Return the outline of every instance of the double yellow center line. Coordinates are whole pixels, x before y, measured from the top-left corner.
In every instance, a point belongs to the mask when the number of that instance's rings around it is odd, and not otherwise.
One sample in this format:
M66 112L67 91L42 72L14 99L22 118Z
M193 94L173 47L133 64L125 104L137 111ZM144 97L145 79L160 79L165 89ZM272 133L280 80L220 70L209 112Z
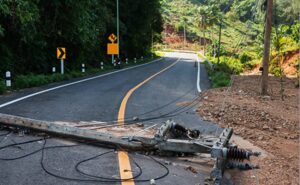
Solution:
M123 99L121 103L118 115L118 122L120 125L124 125L126 106L128 101L130 97L134 92L136 90L149 81L155 77L169 69L175 65L181 60L179 59L172 64L160 71L151 76L140 83L128 91L126 95ZM123 179L132 179L133 177L130 161L128 155L129 154L125 151L118 151L118 158L119 164L120 178ZM125 185L135 185L134 180L130 180L126 181L124 181L120 184Z

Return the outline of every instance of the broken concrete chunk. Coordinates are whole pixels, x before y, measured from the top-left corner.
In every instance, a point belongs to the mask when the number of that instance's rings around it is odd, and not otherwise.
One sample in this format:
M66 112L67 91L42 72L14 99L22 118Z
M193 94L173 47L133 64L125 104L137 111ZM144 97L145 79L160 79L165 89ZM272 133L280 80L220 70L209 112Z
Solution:
M196 174L198 173L196 169L191 166L189 166L185 168L184 169L193 173Z

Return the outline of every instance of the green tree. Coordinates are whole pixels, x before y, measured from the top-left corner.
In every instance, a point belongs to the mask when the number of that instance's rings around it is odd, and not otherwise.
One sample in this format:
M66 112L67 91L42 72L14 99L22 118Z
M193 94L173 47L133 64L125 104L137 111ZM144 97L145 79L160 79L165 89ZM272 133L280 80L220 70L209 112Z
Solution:
M110 57L106 55L107 36L112 33L116 33L116 2L109 0L88 0L84 1L72 0L0 0L0 73L3 74L5 70L10 70L14 75L32 73L49 73L52 66L59 66L59 62L56 58L56 47L66 47L67 51L66 67L66 71L78 69L83 62L88 66L95 66L99 65L99 61L108 60ZM162 30L161 7L159 0L155 0L137 1L130 0L126 1L120 1L120 17L121 53L128 56L143 55L150 51L152 33L159 35Z

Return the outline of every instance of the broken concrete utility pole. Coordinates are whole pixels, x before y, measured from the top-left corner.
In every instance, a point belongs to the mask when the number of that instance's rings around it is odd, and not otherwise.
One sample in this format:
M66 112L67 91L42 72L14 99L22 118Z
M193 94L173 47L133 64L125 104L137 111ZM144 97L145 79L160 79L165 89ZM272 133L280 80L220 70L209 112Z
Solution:
M104 131L91 130L80 127L64 125L57 123L37 120L4 114L0 114L0 126L14 127L30 129L71 137L82 138L88 140L98 141L98 143L109 144L117 147L121 147L128 150L133 150L154 151L160 153L170 152L178 154L183 153L187 153L191 154L202 153L210 154L212 158L217 159L211 175L215 182L215 185L221 185L224 171L228 168L236 167L240 168L253 169L258 167L245 163L241 163L241 161L250 159L250 156L259 156L260 153L243 150L229 143L229 141L233 133L233 130L229 128L224 129L219 137L210 137L202 135L199 130L192 130L184 127L169 120L162 125L156 132L155 134L149 137L143 136L128 135L126 136L113 133L108 133ZM120 125L115 125L115 127L120 127ZM238 161L238 163L232 162L233 161Z

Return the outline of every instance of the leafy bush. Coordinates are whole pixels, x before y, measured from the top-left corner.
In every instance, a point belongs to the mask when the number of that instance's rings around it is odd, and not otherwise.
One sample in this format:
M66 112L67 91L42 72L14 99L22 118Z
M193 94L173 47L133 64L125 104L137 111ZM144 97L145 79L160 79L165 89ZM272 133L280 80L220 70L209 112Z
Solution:
M210 57L207 57L210 59L211 63L210 65L208 61L203 62L206 66L208 73L211 78L212 86L213 88L222 87L230 85L231 75L236 74L243 72L244 68L244 66L239 59L231 58L222 56L221 58L220 56L220 61L218 64L217 60Z
M55 82L57 82L65 80L69 80L73 78L81 77L98 72L100 70L94 69L87 72L88 73L84 73L77 71L70 71L69 73L62 75L63 74L40 75L31 74L27 75L23 75L17 76L14 82L14 88L17 89L27 88L40 86Z
M239 73L243 72L244 68L244 66L241 62L240 60L231 58L232 59L228 59L228 57L226 62L225 60L225 65L227 65L231 71L231 74L241 74Z
M292 35L291 33L293 40L297 43L299 43L299 39L300 41L299 36L300 24L298 21L297 23L291 26L291 27Z
M1 94L5 93L6 89L6 87L4 82L1 78L0 80L0 94Z
M214 53L217 57L218 47L218 41L214 41L211 45L208 46L206 54L209 56L214 56ZM228 54L227 53L227 51L226 51L224 46L221 42L220 49L220 56Z
M51 79L48 81L53 82L57 82L65 80L65 76L60 74L53 74L47 78Z
M244 64L244 68L246 68L250 70L253 69L261 64L261 60L257 59L253 60L252 60Z
M228 71L228 69L226 66L227 65L220 64L216 64L216 63L211 65L209 62L209 61L206 60L204 63L208 72L209 76L211 77L212 87L215 88L227 86L230 84L230 76L231 74L227 72L223 71L221 70L225 68L227 69L226 71Z
M27 88L30 87L30 83L28 79L28 78L30 78L25 75L19 75L21 76L17 76L13 85L14 85L15 88L19 89L23 88Z
M244 71L244 66L240 61L240 60L233 58L221 56L220 58L220 62L218 64L217 59L210 60L214 65L214 70L219 71L221 71L225 73L232 74L239 74Z
M240 57L241 64L242 63L244 64L252 60L252 57L248 54L244 52Z
M279 77L280 76L281 76L280 60L282 60L278 57L282 57L277 54L279 53L274 53L274 55L271 59L269 63L269 72L275 76Z
M67 73L63 75L58 73L54 74L46 75L41 74L41 75L32 74L26 75L20 75L16 77L13 83L13 88L16 89L28 88L32 87L36 87L48 84L55 82L59 82L65 80L69 80L74 78L83 77L89 75L98 73L100 70L96 68L90 68L85 72L87 73L83 73L80 71L67 71ZM106 65L104 66L105 70L113 69L114 68L110 65ZM2 90L1 82L0 85L0 95ZM145 61L148 61L148 58L145 58Z
M223 71L216 71L218 72L214 72L211 77L212 82L213 86L213 88L223 87L231 85L230 84L230 74L222 72Z
M48 76L44 75L36 75L30 74L28 75L21 75L16 77L15 83L14 87L18 89L24 88L35 87L47 84L47 83L51 83L50 78Z

